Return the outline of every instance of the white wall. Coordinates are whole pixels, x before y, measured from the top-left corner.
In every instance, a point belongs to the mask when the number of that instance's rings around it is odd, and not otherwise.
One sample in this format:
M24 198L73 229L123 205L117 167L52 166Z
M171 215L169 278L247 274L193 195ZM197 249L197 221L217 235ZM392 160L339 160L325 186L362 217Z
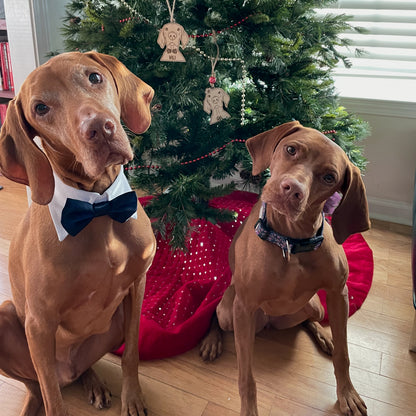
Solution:
M370 209L370 216L374 218L408 225L412 224L412 207L414 188L414 182L416 166L416 103L394 101L341 98L341 102L350 112L354 112L369 123L371 128L371 134L364 142L364 153L369 162L364 177Z
M51 52L57 52L62 53L64 50L63 40L60 31L63 25L63 18L65 15L65 5L68 0L35 0L33 8L33 13L35 24L35 30L37 39L39 63L41 64L49 60L47 55Z
M59 31L63 24L62 19L65 15L65 8L66 0L4 0L6 23L7 21L7 30L10 49L15 87L17 93L24 80L31 71L47 60L46 54L52 51L58 50L63 51L62 40Z
M16 93L19 90L24 80L31 71L37 67L37 49L32 24L32 9L29 0L4 0L6 22L8 38L9 42L15 88Z

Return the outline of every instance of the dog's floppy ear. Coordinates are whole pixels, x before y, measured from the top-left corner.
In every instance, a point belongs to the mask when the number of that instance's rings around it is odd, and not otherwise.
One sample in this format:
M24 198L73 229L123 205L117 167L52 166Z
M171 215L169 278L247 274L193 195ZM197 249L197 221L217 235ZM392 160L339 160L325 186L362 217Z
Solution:
M166 39L164 30L165 26L159 30L159 34L157 40L157 42L160 47L160 48L164 48L166 45Z
M223 102L223 103L226 108L228 108L228 105L230 101L230 98L229 94L224 91L222 92Z
M1 129L0 136L0 171L11 180L31 187L31 199L38 204L45 205L51 201L54 191L54 180L51 166L46 156L37 146L33 140L36 134L31 127L24 116L22 107L18 97L9 102L4 124Z
M208 97L208 93L210 89L208 88L206 88L205 93L205 98L203 104L203 108L206 113L210 114L212 110L211 102L210 101Z
M85 54L97 63L109 70L115 82L120 102L121 110L121 118L129 129L135 133L139 134L145 132L150 125L151 120L150 105L154 93L153 89L130 71L119 61L115 57L91 51Z
M246 145L253 161L252 173L254 176L258 175L270 166L271 161L274 150L278 143L285 137L293 133L303 126L298 121L294 121L283 124L265 132L259 134L247 140Z
M182 48L184 49L187 45L189 41L189 37L187 33L185 31L183 27L181 27L181 37L180 37Z
M344 181L340 190L343 195L340 203L333 213L331 222L334 236L338 244L342 244L349 236L355 233L366 231L370 228L370 224L367 199L365 189L360 170L349 161L347 167L344 177Z

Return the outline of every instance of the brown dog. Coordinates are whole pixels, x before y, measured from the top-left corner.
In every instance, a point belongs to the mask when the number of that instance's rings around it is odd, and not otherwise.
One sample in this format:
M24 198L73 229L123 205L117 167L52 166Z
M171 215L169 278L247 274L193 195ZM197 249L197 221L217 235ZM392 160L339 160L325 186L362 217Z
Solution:
M222 330L234 332L239 372L239 389L241 400L241 416L257 416L256 386L252 371L252 352L255 333L268 325L283 329L305 322L323 349L333 356L339 403L343 415L367 415L366 407L350 381L347 341L348 296L346 282L348 275L348 264L341 243L351 234L367 230L369 226L368 211L364 187L359 170L349 160L341 148L316 130L304 127L297 122L289 122L247 140L247 146L253 161L253 176L270 167L271 176L264 187L260 200L253 208L249 216L237 232L230 249L229 259L232 272L232 281L220 303L210 332L201 345L201 354L204 359L213 359L221 353L221 335L218 323ZM333 214L332 227L325 223L322 213L325 201L337 191L343 194L341 202ZM324 318L324 309L316 293L320 289L326 290L328 310L333 339L318 322Z
M146 131L151 121L149 106L154 91L113 57L93 52L83 54L77 52L63 54L53 58L30 74L15 99L10 103L0 137L0 170L8 178L30 186L33 201L10 246L9 270L13 299L0 305L0 373L25 383L28 393L21 415L34 416L44 401L46 416L68 416L59 388L81 377L88 391L91 403L98 408L110 406L110 394L90 367L105 354L125 342L125 351L122 358L123 383L122 388L122 416L146 414L138 377L138 338L139 320L147 270L150 266L155 252L155 241L149 220L140 205L136 208L137 200L128 185L121 165L132 159L133 155L128 139L120 123L120 117L132 131L139 133ZM59 222L53 221L54 216L63 221L68 192L101 201L91 206L94 213L83 229L63 228ZM121 217L113 213L115 201L110 194L122 189L129 198L129 204L121 206L118 211L127 210ZM35 135L40 138L43 153L33 141ZM79 220L81 214L75 212L72 219ZM65 207L58 209L62 197Z

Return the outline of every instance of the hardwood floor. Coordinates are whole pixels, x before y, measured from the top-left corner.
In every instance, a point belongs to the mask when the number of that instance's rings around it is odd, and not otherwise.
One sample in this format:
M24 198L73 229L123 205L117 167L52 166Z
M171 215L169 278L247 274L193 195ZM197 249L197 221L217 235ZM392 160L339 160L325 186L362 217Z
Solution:
M365 400L371 416L411 416L416 414L416 354L407 351L414 314L411 295L410 228L374 221L372 229L364 235L374 253L375 269L373 284L368 297L361 309L350 318L348 329L352 379L355 386ZM339 414L336 402L335 381L331 359L320 352L308 334L300 328L282 331L265 330L257 337L255 347L255 376L257 381L259 409L260 416L318 416ZM200 361L197 348L172 359L142 362L140 369L141 382L149 409L149 416L237 416L239 412L239 398L237 384L237 372L233 336L228 334L225 340L225 351L222 357L214 363L206 364ZM15 227L28 206L25 187L13 183L0 176L0 183L5 189L0 190L0 302L10 298L7 265L9 243ZM119 358L109 354L96 364L96 368L113 392L113 408L103 411L97 411L88 404L80 385L76 384L64 389L64 397L72 415L120 415L120 371ZM26 393L23 385L0 375L0 416L18 416Z

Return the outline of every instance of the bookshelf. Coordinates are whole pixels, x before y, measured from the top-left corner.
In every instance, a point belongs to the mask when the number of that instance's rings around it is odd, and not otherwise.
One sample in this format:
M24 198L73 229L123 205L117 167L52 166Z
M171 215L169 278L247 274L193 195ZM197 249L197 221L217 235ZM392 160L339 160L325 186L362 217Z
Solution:
M1 65L0 66L2 79L0 93L0 103L4 104L14 97L14 87L10 54L8 42L7 27L6 19L5 17L4 0L0 0L0 61Z
M4 42L8 40L7 37L7 28L6 21L4 17L4 11L3 2L4 1L0 0L0 42ZM0 92L0 103L6 102L14 97L14 91L1 89Z

